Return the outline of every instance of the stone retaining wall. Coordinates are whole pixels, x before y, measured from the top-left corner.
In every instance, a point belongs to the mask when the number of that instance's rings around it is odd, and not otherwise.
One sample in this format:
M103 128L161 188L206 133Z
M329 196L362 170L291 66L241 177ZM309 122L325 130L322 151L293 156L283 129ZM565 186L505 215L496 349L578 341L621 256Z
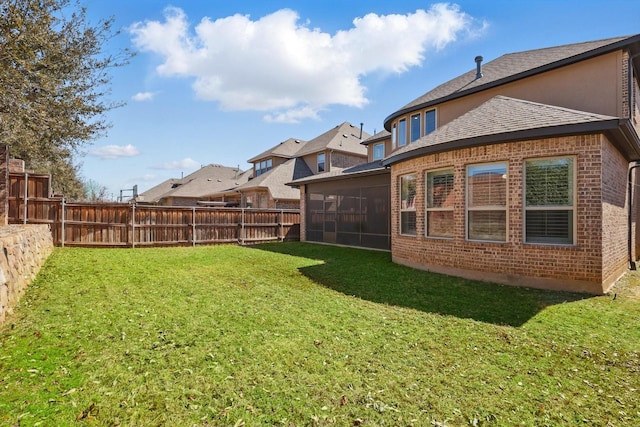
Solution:
M48 225L10 225L0 227L0 326L4 323L8 314L12 312L27 287L33 280L46 260L53 250L53 239Z

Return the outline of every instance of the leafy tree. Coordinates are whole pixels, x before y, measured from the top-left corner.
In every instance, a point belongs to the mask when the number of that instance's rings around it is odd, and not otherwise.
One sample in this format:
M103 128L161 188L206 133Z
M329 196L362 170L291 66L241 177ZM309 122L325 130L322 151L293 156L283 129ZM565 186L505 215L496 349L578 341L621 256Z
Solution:
M107 101L110 87L110 69L127 63L132 54L126 49L115 55L104 52L104 45L118 33L112 31L113 19L102 20L95 24L88 22L85 8L76 0L1 0L0 5L0 137L0 142L9 145L11 155L24 160L28 168L40 173L52 173L54 190L72 199L82 197L83 188L74 159L90 141L104 134L109 126L102 114L122 104Z
M88 202L108 202L108 189L93 179L89 179L84 182L84 191L85 195L84 199Z

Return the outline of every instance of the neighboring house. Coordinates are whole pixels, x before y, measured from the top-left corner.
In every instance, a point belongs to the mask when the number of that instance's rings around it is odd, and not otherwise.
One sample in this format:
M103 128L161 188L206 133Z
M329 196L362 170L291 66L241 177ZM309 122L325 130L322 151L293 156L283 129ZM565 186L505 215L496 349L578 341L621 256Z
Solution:
M638 74L640 70L640 34L505 55L483 65L481 57L476 58L477 68L431 90L389 116L383 125L391 134L392 150L381 163L390 169L391 195L391 250L393 261L429 271L510 284L602 294L630 267L634 268L639 253L637 219L640 206L636 166L640 160L640 92Z
M362 138L369 138L368 134L347 122L344 122L307 142L291 138L248 160L253 164L253 175L246 183L223 192L211 194L206 198L210 200L237 200L241 207L292 209L299 209L301 197L297 185L288 185L288 183L305 177L327 173L336 173L345 168L367 163L367 149L362 144Z
M369 138L369 134L347 122L343 123L307 142L295 155L296 158L302 158L314 174L326 172L330 172L337 169L343 169L367 162L367 149L360 143L365 139Z
M389 250L391 245L390 230L390 187L389 170L380 163L385 153L390 151L391 134L384 130L361 142L364 147L368 149L368 162L343 169L335 168L331 171L296 180L289 184L300 186L301 214L301 240Z
M209 164L181 179L170 179L142 193L137 197L136 202L141 203L168 206L197 206L199 201L204 200L208 194L219 192L241 185L249 179L250 171L243 172L236 168L213 164Z
M240 185L207 195L205 199L213 201L235 201L238 206L251 208L299 209L299 190L283 185L296 177L308 176L313 172L300 160L295 159L296 154L306 142L300 139L290 138L263 152L247 161L253 165L249 179Z

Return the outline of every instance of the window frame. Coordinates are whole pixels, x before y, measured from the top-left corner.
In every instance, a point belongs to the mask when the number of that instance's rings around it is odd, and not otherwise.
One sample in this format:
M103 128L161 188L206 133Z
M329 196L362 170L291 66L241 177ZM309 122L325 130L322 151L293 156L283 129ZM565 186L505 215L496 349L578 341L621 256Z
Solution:
M465 240L475 242L498 243L507 243L509 240L509 161L494 161L496 162L476 163L466 165L465 170ZM503 179L505 179L505 183L504 206L496 205L490 205L470 207L470 169L476 167L487 167L493 165L504 165ZM475 212L504 212L505 217L504 222L504 240L484 238L474 238L470 237L470 228L471 222L470 213Z
M406 118L404 118L398 121L397 134L397 147L402 147L406 145L407 145L407 122Z
M449 236L437 236L429 234L429 213L434 212L451 212L452 222L455 215L455 203L450 206L442 207L444 206L436 207L430 207L429 196L430 185L429 176L431 174L439 174L443 175L447 172L450 172L452 183L451 192L455 192L455 169L452 165L451 167L441 168L438 169L425 171L424 175L425 183L425 204L424 202L425 210L425 226L424 233L425 237L432 239L436 239L453 240L455 232L455 228L452 224L451 235Z
M429 109L431 110L426 110L424 114L424 135L427 135L433 132L437 129L437 114L436 109ZM431 112L432 114L433 112L433 129L429 131L427 120Z
M523 181L522 198L523 212L522 223L523 243L527 245L575 246L577 243L577 200L578 195L577 188L577 155L566 155L564 156L556 156L529 158L523 160ZM563 159L571 159L572 165L572 169L570 173L571 184L572 188L570 190L571 205L549 205L527 206L527 162L540 161L562 160ZM531 211L571 211L571 229L567 231L571 233L570 241L565 242L541 241L528 241L527 232L527 213Z
M403 236L417 237L417 211L416 207L417 191L417 173L407 173L399 177L399 205L399 234ZM414 183L414 187L413 201L410 197L405 200L403 196L403 184L405 179L411 177ZM409 228L407 233L404 228L403 214L407 214L413 213L414 219L413 218L414 228L412 233ZM403 204L405 201L410 203L406 203L406 208Z
M321 173L326 172L326 153L322 152L321 152L317 154L317 169L316 167L317 173ZM322 158L322 161L320 161L320 158ZM321 164L322 166L322 171L321 168Z
M385 156L385 144L384 142L374 143L372 150L372 160L374 161L383 159ZM382 154L380 157L376 157L376 148L378 147L382 147Z
M410 116L409 129L409 143L412 143L417 140L422 136L422 113L418 113ZM417 123L417 129L414 128L414 123Z

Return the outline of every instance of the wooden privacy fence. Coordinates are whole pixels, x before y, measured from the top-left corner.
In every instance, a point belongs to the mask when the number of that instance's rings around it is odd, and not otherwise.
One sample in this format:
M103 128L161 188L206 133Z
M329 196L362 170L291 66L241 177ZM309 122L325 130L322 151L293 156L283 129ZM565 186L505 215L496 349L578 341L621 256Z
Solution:
M173 207L115 203L103 204L81 203L66 203L64 199L9 196L9 222L13 224L50 224L54 242L58 246L87 246L122 247L187 245L229 243L249 244L270 241L300 240L300 215L298 210L192 207Z

